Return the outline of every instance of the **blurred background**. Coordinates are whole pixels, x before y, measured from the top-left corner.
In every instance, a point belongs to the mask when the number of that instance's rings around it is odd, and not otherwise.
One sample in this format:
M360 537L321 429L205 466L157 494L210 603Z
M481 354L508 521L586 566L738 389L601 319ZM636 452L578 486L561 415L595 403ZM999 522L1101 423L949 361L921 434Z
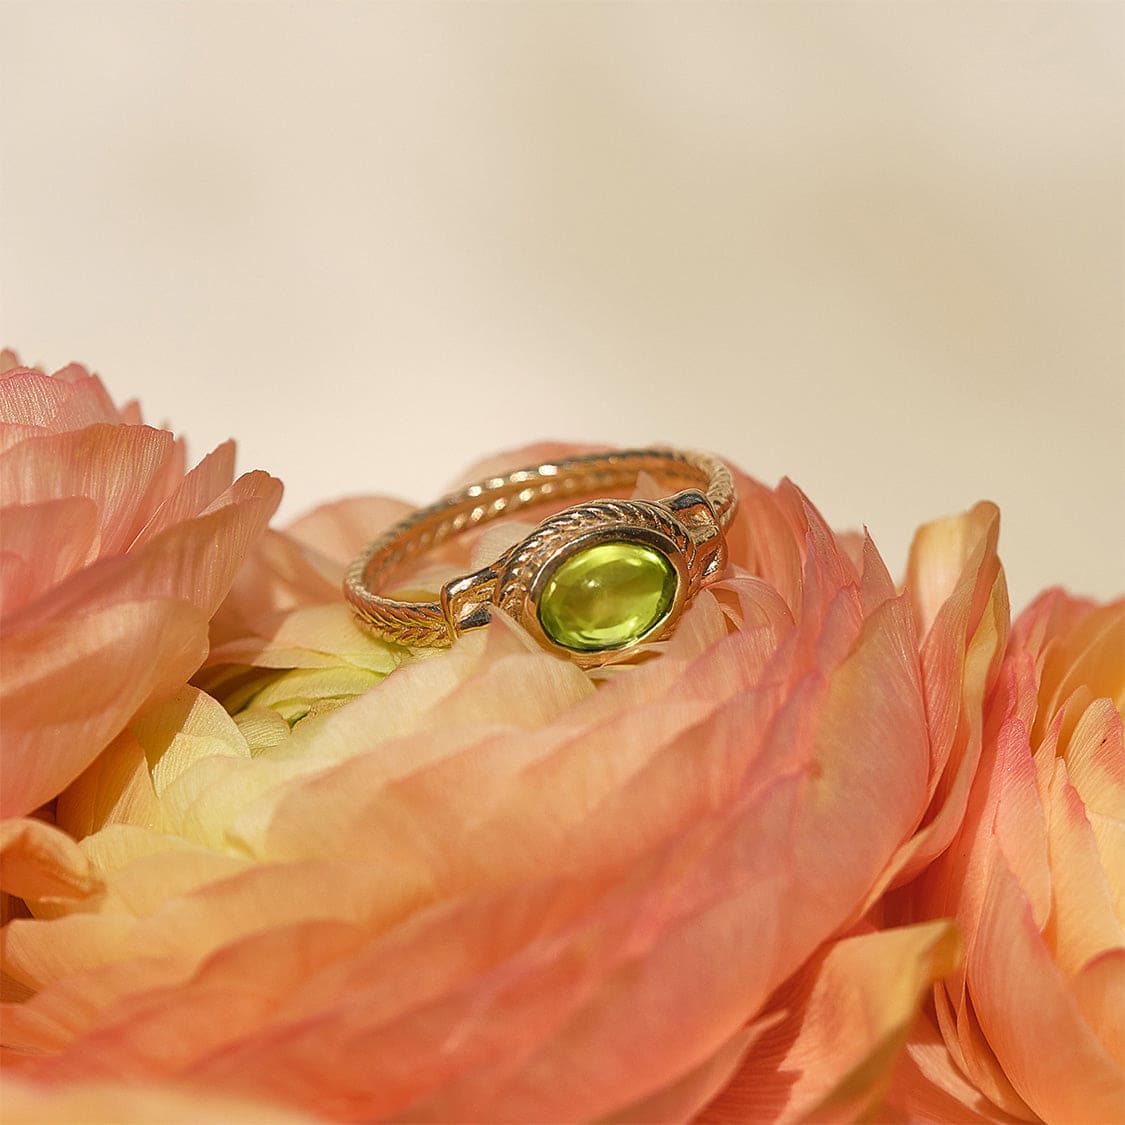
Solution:
M545 437L624 444L664 442L715 450L770 483L791 475L837 527L867 526L898 574L915 524L990 497L1003 507L1002 551L1017 608L1048 583L1106 597L1125 586L1125 13L1122 3L300 3L0 1L0 338L47 369L78 359L102 374L116 398L140 397L148 418L187 433L196 456L231 434L239 440L241 468L265 467L286 480L285 518L341 494L378 491L426 503L480 455Z

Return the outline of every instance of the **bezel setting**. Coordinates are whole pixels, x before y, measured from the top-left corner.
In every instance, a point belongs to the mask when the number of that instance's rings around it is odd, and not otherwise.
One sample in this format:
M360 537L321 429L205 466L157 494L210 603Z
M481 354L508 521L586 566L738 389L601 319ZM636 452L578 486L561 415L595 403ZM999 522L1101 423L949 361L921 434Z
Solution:
M490 566L445 585L439 601L453 635L486 623L494 606L518 622L542 648L588 669L621 660L641 645L660 640L671 633L694 596L721 573L726 563L726 546L721 527L706 496L697 489L687 489L664 501L630 500L596 500L567 509L545 519L529 535ZM579 552L595 546L613 543L638 544L658 551L670 562L676 573L676 591L670 608L644 632L625 645L599 650L577 650L556 643L543 629L538 610L540 597L558 568Z
M555 557L537 576L532 597L536 610L536 620L548 638L572 653L612 651L627 648L656 633L671 613L683 579L664 549L635 538L582 544ZM652 588L641 590L641 605L629 593L630 580L639 577ZM590 632L603 636L596 642ZM593 594L594 602L585 601Z
M655 641L672 629L685 608L691 581L684 554L671 538L649 528L632 524L608 524L588 530L560 544L535 545L539 548L525 561L533 575L530 584L500 607L509 611L542 647L579 662L587 660L594 666L648 641ZM581 650L559 644L546 633L540 620L539 603L546 588L559 569L572 557L592 547L619 543L641 545L657 551L671 563L676 575L676 587L672 602L668 609L642 633L628 643L602 649Z

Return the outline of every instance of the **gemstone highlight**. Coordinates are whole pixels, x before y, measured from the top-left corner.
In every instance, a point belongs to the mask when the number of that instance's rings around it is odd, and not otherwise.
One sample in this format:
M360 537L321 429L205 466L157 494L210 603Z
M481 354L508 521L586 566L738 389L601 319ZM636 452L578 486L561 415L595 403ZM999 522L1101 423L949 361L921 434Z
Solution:
M538 602L538 617L545 634L556 644L575 651L592 652L622 648L640 639L667 616L674 604L679 575L670 559L658 550L640 543L624 541L605 543L578 550L558 566L543 589Z

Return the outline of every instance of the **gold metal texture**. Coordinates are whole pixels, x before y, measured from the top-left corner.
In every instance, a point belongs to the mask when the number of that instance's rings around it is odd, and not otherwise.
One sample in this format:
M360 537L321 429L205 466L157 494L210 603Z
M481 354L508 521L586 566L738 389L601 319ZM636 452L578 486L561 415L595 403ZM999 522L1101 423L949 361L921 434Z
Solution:
M724 534L738 502L729 468L710 454L657 447L587 455L529 466L467 486L418 511L387 530L356 558L344 579L344 596L361 621L382 638L410 646L447 648L461 632L488 624L493 606L511 615L546 649L589 668L617 659L622 649L582 653L556 644L544 633L537 614L538 597L556 569L577 551L605 542L634 542L648 545L665 554L677 571L677 590L671 611L627 648L668 635L697 592L720 575L728 559ZM446 582L437 601L419 602L394 599L381 594L404 567L449 538L485 522L538 505L623 490L642 472L679 491L660 501L591 499L550 516L490 565Z

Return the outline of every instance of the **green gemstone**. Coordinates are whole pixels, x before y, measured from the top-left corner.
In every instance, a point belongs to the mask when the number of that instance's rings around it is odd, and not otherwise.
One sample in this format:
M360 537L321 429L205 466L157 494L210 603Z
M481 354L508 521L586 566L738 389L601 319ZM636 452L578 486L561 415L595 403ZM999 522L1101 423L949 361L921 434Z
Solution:
M664 553L642 544L630 542L609 542L577 551L558 566L543 590L538 603L539 621L548 638L566 649L587 652L618 649L637 641L668 615L675 598L678 581L676 569Z

